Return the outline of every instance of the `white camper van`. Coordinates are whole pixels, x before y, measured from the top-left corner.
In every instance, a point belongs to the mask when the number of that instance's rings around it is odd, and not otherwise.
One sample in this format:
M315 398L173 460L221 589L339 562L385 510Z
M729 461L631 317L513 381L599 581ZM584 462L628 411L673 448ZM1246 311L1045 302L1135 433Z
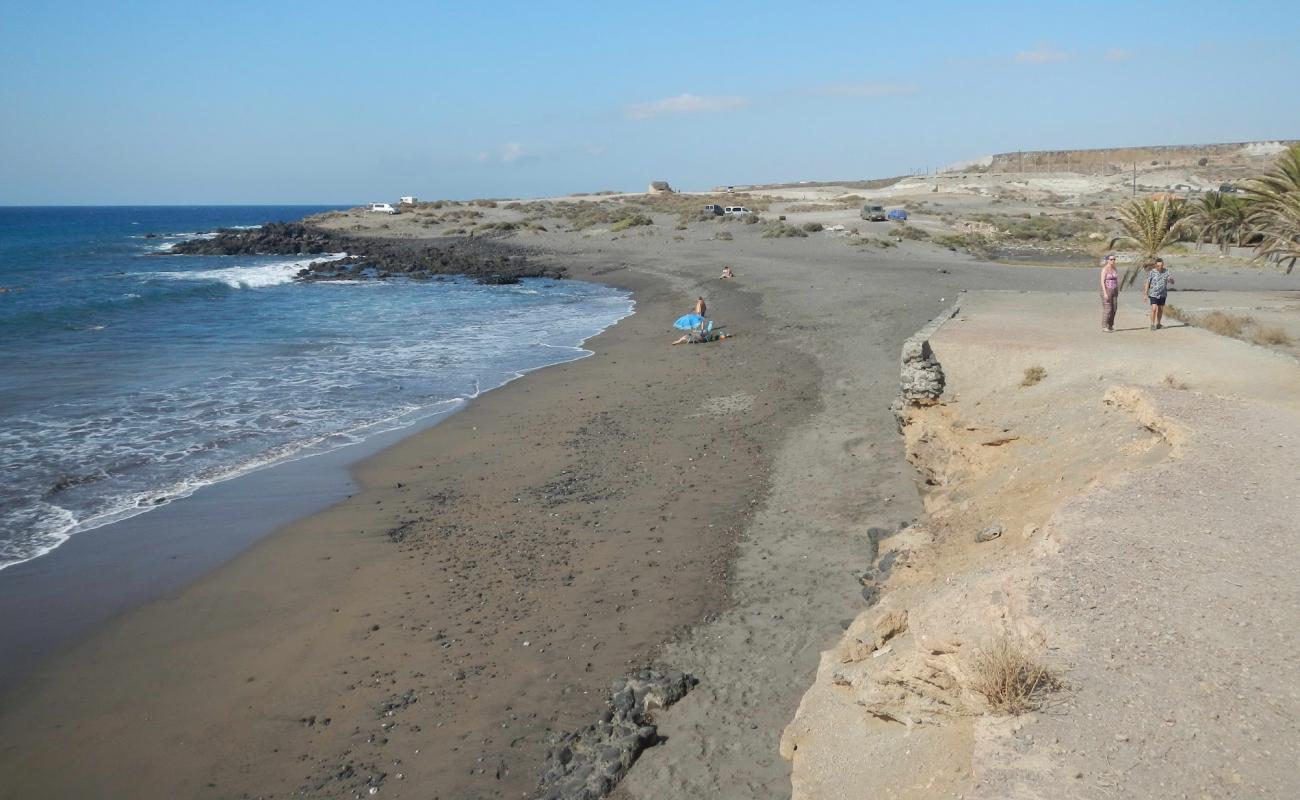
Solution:
M368 211L390 214L396 214L399 212L391 204L384 202L386 203L370 203L368 207Z

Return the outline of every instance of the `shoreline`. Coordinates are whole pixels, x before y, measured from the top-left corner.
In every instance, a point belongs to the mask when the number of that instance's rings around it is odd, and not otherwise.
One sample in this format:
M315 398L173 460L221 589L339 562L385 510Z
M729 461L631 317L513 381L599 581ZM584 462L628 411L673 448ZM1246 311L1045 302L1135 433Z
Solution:
M625 274L595 278L631 290L638 311L587 342L595 356L554 365L485 394L439 425L416 433L358 464L352 472L362 489L349 499L305 520L298 520L252 546L195 583L117 618L18 686L0 716L0 739L21 745L28 766L9 787L73 796L95 781L135 796L176 796L179 776L215 775L218 787L232 782L292 793L305 785L290 777L303 771L281 760L279 742L305 738L298 745L322 753L317 790L333 797L349 780L336 778L335 761L355 764L356 787L392 770L380 769L382 752L372 733L353 736L363 721L374 720L374 710L359 708L348 693L361 689L349 675L386 654L375 647L415 647L415 638L449 669L435 680L430 665L407 675L397 703L407 719L434 712L439 719L403 723L423 743L424 767L408 767L408 780L426 769L424 784L461 796L432 776L465 773L465 792L532 790L547 730L568 730L590 722L604 702L601 688L653 654L660 642L722 604L729 552L750 499L761 495L761 471L729 481L746 499L717 498L717 486L683 482L699 442L719 459L756 444L780 429L717 431L717 417L679 415L681 396L657 364L648 372L623 364L663 360L683 351L664 346L663 321L686 299L671 297L660 280ZM494 629L468 648L483 655L455 652L473 639L478 604L435 615L418 631L400 621L412 611L411 589L395 597L394 579L410 587L426 583L433 567L422 563L453 546L445 528L456 528L455 537L499 541L508 523L516 552L493 566L511 574L510 586L482 568L490 556L466 542L449 591L423 584L445 606L465 600L454 584L465 579L504 605L496 619L528 616L504 609L528 602L534 595L587 584L585 602L538 596L529 650L521 650L518 634ZM579 450L577 469L561 469L532 500L540 516L567 517L554 526L561 536L520 533L521 519L495 487L486 491L471 484L502 480L500 463L530 459L539 448L560 462L564 451ZM204 695L259 696L275 673L288 680L305 648L318 668L330 663L296 692L292 720L276 724L248 711L207 709ZM495 759L491 776L457 744L470 728L487 732L505 725L521 734L480 748ZM209 737L206 756L180 745L194 729L173 715L182 708L202 719L230 717L221 727L231 738ZM569 511L572 489L599 496L612 468L651 473L630 483L619 497L584 497L576 511ZM578 429L560 434L537 423L537 415L590 403ZM523 669L510 677L501 670L509 653L532 653L554 667L546 675ZM78 776L59 773L60 752L93 751ZM132 753L149 752L169 763L167 771L120 766ZM680 530L633 529L652 506ZM656 463L632 462L609 446L634 440ZM487 684L513 683L520 695L505 711ZM643 385L610 392L610 373L627 369ZM462 721L450 737L433 735L451 706ZM126 731L148 730L148 743L106 745ZM54 686L98 686L98 691L47 694ZM632 537L638 554L598 530ZM685 436L658 437L665 426L682 428ZM304 627L315 631L311 642L293 640ZM137 701L123 708L110 698L132 695ZM706 370L711 352L686 370ZM539 441L519 440L521 431L537 430ZM395 730L367 723L388 741ZM260 700L277 706L282 687ZM691 576L693 585L678 586L669 578ZM572 651L582 649L584 662L575 666ZM616 426L608 404L621 405ZM386 585L382 597L365 588ZM0 758L21 757L13 747Z
M259 540L342 501L359 489L352 475L356 465L462 411L483 394L500 389L542 368L586 359L595 354L583 345L636 311L630 294L628 312L605 328L572 346L569 358L516 373L498 385L474 395L437 403L422 412L408 412L413 421L377 429L361 440L323 450L313 445L273 462L247 469L202 485L163 504L72 534L51 550L0 569L0 606L11 612L0 631L0 700L38 664L76 643L113 618L193 583L242 553ZM196 526L221 529L201 537L188 533ZM229 505L241 508L238 514L223 513Z

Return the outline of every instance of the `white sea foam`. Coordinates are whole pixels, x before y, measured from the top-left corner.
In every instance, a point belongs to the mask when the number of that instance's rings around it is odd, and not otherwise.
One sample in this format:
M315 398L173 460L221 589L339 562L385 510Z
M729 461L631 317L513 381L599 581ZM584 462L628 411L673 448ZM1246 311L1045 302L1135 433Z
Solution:
M154 273L153 277L171 280L220 282L234 288L263 288L291 282L300 270L315 262L336 260L346 257L347 253L319 254L303 259L271 263L254 266L245 266L193 271L175 271Z
M121 495L91 515L79 519L68 509L43 501L23 515L32 517L24 520L3 520L15 529L26 528L29 535L20 541L6 543L13 551L0 548L0 570L48 554L76 534L134 517L175 501L188 497L203 487L235 478L268 467L299 460L364 441L370 437L451 413L479 394L477 388L469 396L445 399L426 406L399 408L389 416L363 422L350 428L325 433L311 438L274 447L238 464L216 468L161 487ZM16 548L21 546L29 548L21 553Z
M385 282L365 282L372 291L425 292L438 312L416 326L423 335L366 339L367 323L354 315L377 308L368 301L337 304L339 312L353 314L351 326L327 328L317 337L284 343L262 370L237 362L180 385L160 384L110 397L99 395L51 404L0 428L0 458L27 498L0 515L0 541L0 569L45 554L76 533L135 516L190 495L202 487L275 464L318 454L455 409L465 401L547 365L591 355L580 343L633 311L627 296L569 297L565 284L536 283L553 302L498 304L507 295L458 282L400 290ZM136 274L146 280L210 281L238 287L271 286L289 281L306 264L342 254L216 269ZM321 302L321 292L287 293L284 300L296 304ZM238 294L233 299L273 301L280 295Z

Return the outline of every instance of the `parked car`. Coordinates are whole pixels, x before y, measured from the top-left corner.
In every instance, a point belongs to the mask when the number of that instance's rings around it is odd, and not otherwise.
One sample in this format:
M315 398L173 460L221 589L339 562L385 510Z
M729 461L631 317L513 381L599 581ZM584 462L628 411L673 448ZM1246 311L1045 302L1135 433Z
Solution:
M863 220L874 221L885 221L888 219L884 206L868 204L863 206L860 215Z
M1239 192L1239 188L1232 184L1227 184L1225 183L1220 186L1218 191L1222 194L1228 194L1235 193Z
M908 220L908 213L903 209L893 209L886 212L887 219L891 221L904 222Z
M752 213L747 207L741 206L729 206L724 209L724 214L729 215L741 216L742 215L748 215Z
M370 203L368 207L368 211L390 214L390 215L399 213L390 203Z
M721 205L713 204L708 204L703 207L703 212L718 216L725 214L723 207Z

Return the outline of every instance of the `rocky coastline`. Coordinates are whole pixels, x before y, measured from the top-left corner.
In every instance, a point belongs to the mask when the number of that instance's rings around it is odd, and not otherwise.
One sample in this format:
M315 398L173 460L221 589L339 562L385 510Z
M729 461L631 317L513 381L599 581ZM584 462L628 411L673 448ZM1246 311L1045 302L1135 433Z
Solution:
M485 284L510 284L529 277L563 278L565 268L533 262L524 249L485 237L452 237L418 240L352 236L298 222L266 224L254 230L220 230L211 238L193 239L176 244L162 255L323 255L347 252L347 257L314 261L297 274L300 281L357 280L380 280L396 277L427 279L438 276L463 275Z

